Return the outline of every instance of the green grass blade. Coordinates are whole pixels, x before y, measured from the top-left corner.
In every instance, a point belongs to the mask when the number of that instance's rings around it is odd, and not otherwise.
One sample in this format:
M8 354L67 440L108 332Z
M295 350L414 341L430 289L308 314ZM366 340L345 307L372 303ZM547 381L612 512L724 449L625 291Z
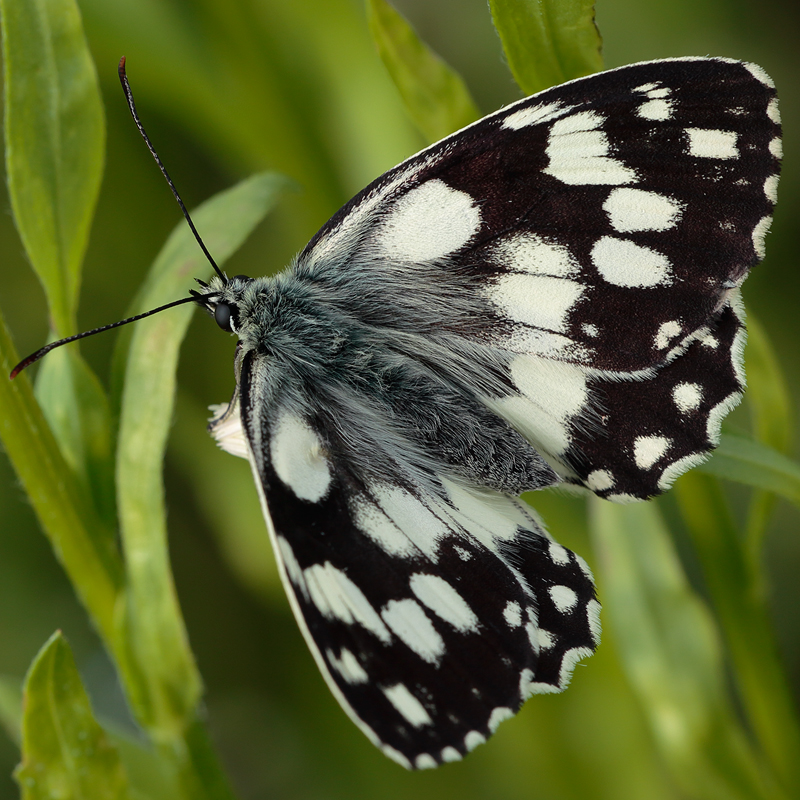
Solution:
M6 377L18 359L1 315L0 317L0 438L57 557L64 567L77 593L108 643L113 641L114 610L122 589L123 573L122 563L111 534L101 523L92 504L65 461L33 394L30 384L25 373L12 382Z
M386 0L368 0L367 6L370 29L380 55L402 98L409 114L428 142L434 142L478 119L481 115L462 78L422 41L404 17Z
M719 481L694 469L678 480L674 490L702 567L707 587L730 654L733 676L751 727L772 767L785 789L790 792L800 786L800 725L794 711L794 703L779 661L770 623L762 598L755 589L757 582L737 531L732 521Z
M746 800L769 796L761 771L727 697L718 635L709 611L688 584L656 504L652 503L621 506L593 499L591 507L591 534L601 565L600 579L604 608L604 618L617 647L624 670L645 711L656 742L677 783L689 796L707 798L725 797Z
M785 455L789 453L791 446L793 424L789 391L780 365L765 330L754 316L748 312L748 340L745 352L745 364L749 387L746 397L747 406L750 412L755 440ZM753 564L754 573L758 574L761 585L767 581L761 568L761 555L764 535L775 504L775 495L768 491L753 492L748 512L747 529L748 556Z
M45 288L53 327L60 337L73 334L81 266L102 176L105 141L105 124L95 69L84 37L79 10L74 0L1 0L5 87L5 131L8 184L14 218L31 263Z
M745 352L745 361L748 384L746 399L752 417L755 439L783 453L787 452L791 445L793 428L792 413L792 404L788 387L779 362L764 328L749 311L747 317L748 340Z
M115 535L116 522L113 475L113 446L108 398L98 379L80 355L74 344L53 351L42 360L36 379L35 392L43 412L58 442L65 459L86 490L111 536Z
M23 761L14 774L21 788L22 800L51 800L55 798L105 800L125 800L129 798L127 778L116 750L94 717L68 644L58 631L50 639L36 657L26 679L22 747Z
M699 467L699 471L712 475L778 494L796 505L800 506L800 465L768 446L747 438L730 434L723 434L718 448L711 459Z
M490 0L491 12L514 78L526 94L532 94L547 88L603 69L601 53L601 39L594 20L594 0Z
M137 717L157 742L169 742L183 736L194 715L202 686L189 648L170 573L163 498L162 463L174 405L175 377L179 349L194 310L194 304L178 307L135 324L131 340L122 399L117 455L117 498L128 580L128 599L125 623L128 657L124 669L129 696ZM255 176L216 196L193 213L195 224L219 264L224 263L273 205L287 181L271 173ZM185 224L181 223L170 237L151 270L139 299L143 308L151 308L186 294L191 276L206 277L211 270Z

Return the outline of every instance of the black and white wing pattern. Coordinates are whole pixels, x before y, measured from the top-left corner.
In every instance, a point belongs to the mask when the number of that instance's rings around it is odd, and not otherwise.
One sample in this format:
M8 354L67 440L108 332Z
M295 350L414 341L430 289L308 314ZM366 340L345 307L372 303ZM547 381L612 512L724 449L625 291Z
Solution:
M286 272L272 279L213 279L203 303L238 336L235 400L219 409L209 428L224 449L249 458L292 607L324 677L345 710L374 743L407 768L423 768L459 758L484 740L534 692L560 691L568 684L575 662L591 653L599 638L599 610L589 569L580 558L553 541L518 494L551 485L572 483L614 500L644 499L662 491L716 446L721 420L742 395L743 324L737 288L762 256L777 188L781 141L775 87L759 66L721 59L678 59L633 65L570 82L507 107L412 157L368 186L326 224Z

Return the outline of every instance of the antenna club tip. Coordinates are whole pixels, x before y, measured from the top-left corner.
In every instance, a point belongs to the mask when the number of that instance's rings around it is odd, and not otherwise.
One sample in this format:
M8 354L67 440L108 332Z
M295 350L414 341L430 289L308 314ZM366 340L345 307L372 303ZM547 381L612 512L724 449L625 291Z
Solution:
M122 78L126 73L126 56L122 56L119 62L118 67L118 72Z

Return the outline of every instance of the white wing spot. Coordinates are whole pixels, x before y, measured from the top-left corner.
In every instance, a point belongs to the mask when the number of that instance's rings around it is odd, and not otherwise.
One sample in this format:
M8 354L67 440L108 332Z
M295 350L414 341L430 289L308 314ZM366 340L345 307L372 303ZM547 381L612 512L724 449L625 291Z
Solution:
M645 231L662 231L675 227L682 215L684 205L673 198L655 192L626 187L613 189L603 205L614 229L620 232Z
M408 537L403 532L380 508L370 501L357 496L352 502L352 510L354 524L363 533L390 555L400 557L410 557L419 552Z
M779 137L775 137L769 142L768 148L770 152L775 158L780 160L783 156L783 152L782 139Z
M681 324L675 320L669 320L660 325L655 337L654 344L657 349L662 350L666 348L674 338L680 334L682 329Z
M493 411L506 419L527 438L547 451L555 454L563 452L570 445L569 419L580 412L589 400L586 372L573 365L562 362L524 355L516 357L511 365L512 380L524 397L510 397L499 400L484 397L484 403Z
M445 652L445 643L422 608L413 599L390 600L383 609L380 615L389 627L405 644L422 658L429 663L436 664Z
M420 754L415 760L415 765L418 770L436 768L438 765L435 759L429 754Z
M605 491L613 487L615 483L615 479L613 475L610 471L603 469L599 469L591 472L586 479L586 484L589 489L596 492L601 491Z
M587 621L593 641L595 645L599 644L601 635L601 623L600 618L601 606L595 599L591 599L587 604Z
M729 159L738 158L739 154L737 146L737 134L732 131L696 128L685 128L689 140L688 155L700 158Z
M766 112L771 121L778 125L781 123L781 118L777 98L773 98L768 104Z
M466 735L464 741L464 747L469 752L473 750L480 745L485 743L486 739L480 732L472 730Z
M467 603L452 585L439 576L423 573L417 573L411 577L409 582L411 590L418 599L439 617L462 633L475 632L479 629L479 620Z
M316 502L326 497L331 481L331 471L323 452L322 445L316 433L301 418L285 410L280 416L273 430L270 443L270 456L273 468L280 479L299 499Z
M673 390L673 400L680 411L686 413L697 409L701 404L703 395L702 390L699 384L695 383L682 382L676 385Z
M367 683L369 678L367 673L350 650L342 647L339 658L331 649L326 649L326 655L330 664L347 683L354 684Z
M503 120L502 127L513 130L518 130L522 128L549 122L569 112L574 107L564 106L561 102L557 102L536 105L511 113Z
M560 585L554 585L549 588L549 593L552 600L557 609L562 613L570 613L575 607L578 601L577 593L572 589L566 586Z
M532 275L547 275L555 277L573 277L579 274L581 267L568 248L560 244L552 243L537 235L530 233L523 233L503 239L497 244L492 254L492 260L499 266L509 270Z
M568 550L556 542L551 542L549 545L549 555L554 564L565 565L570 563L570 559Z
M633 242L608 236L604 236L599 239L592 248L591 257L595 266L605 280L611 284L626 287L650 287L658 285L671 285L672 277L669 260L661 253Z
M643 470L648 470L667 452L672 443L672 439L661 436L652 435L637 437L634 441L634 459L637 467Z
M387 645L391 640L391 635L370 603L359 587L343 572L327 561L324 565L314 565L304 570L304 577L310 599L322 615L330 619L337 619L348 624L358 623Z
M527 622L524 627L525 632L529 640L531 647L534 652L538 652L539 646L539 637L538 639L539 629L536 623L532 622Z
M384 512L413 544L426 556L436 562L439 542L450 533L449 527L440 519L418 498L400 487L389 485L376 485L371 488L372 494Z
M432 179L411 190L399 199L376 234L377 244L388 257L411 262L426 261L444 257L465 246L481 226L481 212L469 194L451 188L440 179Z
M538 629L538 642L540 651L550 649L556 644L556 638L554 634L543 629Z
M308 599L308 591L302 569L297 561L293 551L287 540L279 534L276 539L281 558L287 575L291 583L296 587L301 590L304 596Z
M616 185L632 183L638 179L635 171L610 155L610 143L605 133L597 129L604 123L605 117L594 111L583 111L565 117L554 122L551 128L546 153L550 160L549 165L542 171L569 185Z
M598 326L590 323L583 323L581 327L584 334L592 338L596 338L599 334L599 330Z
M487 290L491 301L513 320L535 327L560 332L566 332L570 312L583 294L585 287L574 281L553 277L516 274L508 274L500 277Z
M702 345L711 349L716 349L719 345L719 340L709 332L708 332L701 336L698 340Z
M501 722L514 716L514 712L510 708L504 707L497 707L491 712L487 726L489 730L493 733L496 731Z
M452 746L448 746L442 750L440 755L442 762L449 763L458 761L462 759L461 753Z
M667 121L672 115L672 104L669 100L663 99L652 99L642 103L636 110L637 115L644 119L655 121Z
M752 238L754 249L759 259L763 259L766 253L765 244L765 240L766 236L769 231L772 221L772 216L764 216L756 225L752 234Z
M457 545L453 545L453 549L462 561L468 561L472 559L473 555L471 552Z
M764 191L766 196L773 204L777 202L777 188L779 179L777 175L772 175L767 177L764 183Z
M432 720L424 706L409 690L404 684L399 683L389 687L381 687L384 694L397 711L414 727L419 727L432 724Z
M521 608L519 603L515 601L508 601L504 610L503 613L505 620L509 627L515 628L520 626L522 622Z

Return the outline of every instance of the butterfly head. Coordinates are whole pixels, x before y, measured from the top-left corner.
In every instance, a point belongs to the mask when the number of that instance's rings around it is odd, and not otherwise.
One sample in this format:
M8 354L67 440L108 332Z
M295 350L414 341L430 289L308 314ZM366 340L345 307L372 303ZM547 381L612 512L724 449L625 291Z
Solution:
M195 299L201 305L213 316L217 324L222 330L230 333L239 334L241 328L240 321L243 317L243 310L252 304L252 287L255 282L252 278L242 275L237 275L232 278L224 280L216 275L208 284L200 282L204 289L204 293L192 292Z

